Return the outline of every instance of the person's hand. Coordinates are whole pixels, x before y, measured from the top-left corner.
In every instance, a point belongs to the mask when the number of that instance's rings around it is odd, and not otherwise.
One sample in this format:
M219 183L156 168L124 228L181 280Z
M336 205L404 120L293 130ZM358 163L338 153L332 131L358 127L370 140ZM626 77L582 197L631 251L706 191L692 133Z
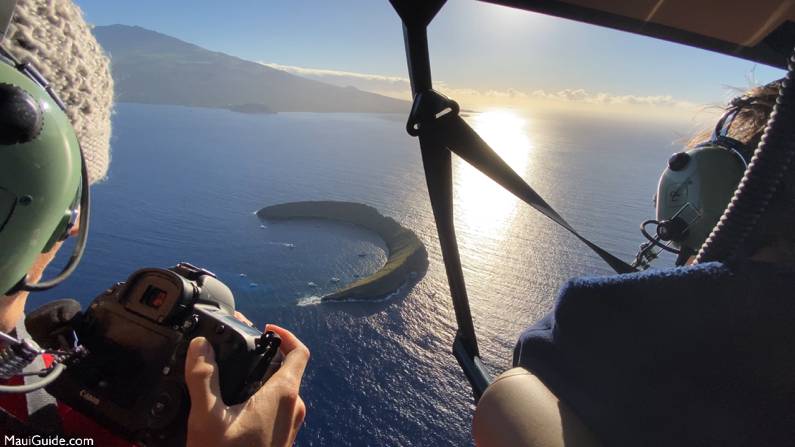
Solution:
M222 400L219 382L219 372L212 347L206 339L198 337L191 342L186 358L185 377L191 401L187 432L187 447L214 446L291 446L305 417L306 407L299 394L301 379L309 357L309 350L298 338L289 331L275 325L267 325L265 329L277 333L281 338L280 348L284 356L283 365L261 388L245 402L234 406L227 406Z

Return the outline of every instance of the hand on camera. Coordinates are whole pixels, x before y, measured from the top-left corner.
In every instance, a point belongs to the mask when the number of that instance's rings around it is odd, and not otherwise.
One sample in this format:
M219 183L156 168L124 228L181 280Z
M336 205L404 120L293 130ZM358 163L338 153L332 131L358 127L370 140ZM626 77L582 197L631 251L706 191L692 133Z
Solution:
M238 405L228 406L222 401L219 382L219 372L212 346L206 339L199 337L191 342L186 359L185 376L191 400L187 434L187 447L214 446L291 446L304 419L306 411L305 405L299 394L301 379L309 357L309 349L290 331L274 325L267 325L265 330L271 330L281 337L281 350L284 355L283 365L249 400Z

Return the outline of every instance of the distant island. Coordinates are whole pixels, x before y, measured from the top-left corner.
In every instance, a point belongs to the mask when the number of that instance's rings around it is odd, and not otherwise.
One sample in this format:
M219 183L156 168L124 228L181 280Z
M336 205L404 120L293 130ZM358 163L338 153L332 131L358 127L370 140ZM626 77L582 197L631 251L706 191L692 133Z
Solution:
M415 233L401 225L393 219L382 215L374 208L360 203L329 201L305 201L280 204L263 208L256 213L260 219L269 220L306 219L328 219L355 224L376 233L385 241L388 251L387 260L384 266L372 275L362 278L335 292L322 297L321 301L374 300L383 298L395 292L408 281L425 273L428 266L428 257L426 249Z
M120 25L94 26L93 33L110 58L116 102L174 105L228 109L244 113L295 112L354 112L377 113L408 113L411 106L409 102L348 87L340 87L308 79L220 52L215 52L161 33L136 26Z

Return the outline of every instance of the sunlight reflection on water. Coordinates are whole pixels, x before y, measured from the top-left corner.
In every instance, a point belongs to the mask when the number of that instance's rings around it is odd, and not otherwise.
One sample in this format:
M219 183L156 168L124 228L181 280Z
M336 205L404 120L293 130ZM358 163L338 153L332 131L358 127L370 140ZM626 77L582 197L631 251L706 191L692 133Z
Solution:
M496 241L503 241L511 224L514 220L518 200L503 188L462 159L455 157L454 168L455 200L457 222L463 233L482 240L486 238ZM473 116L471 125L477 132L520 176L525 177L530 170L532 162L533 146L526 118L508 109L495 109Z

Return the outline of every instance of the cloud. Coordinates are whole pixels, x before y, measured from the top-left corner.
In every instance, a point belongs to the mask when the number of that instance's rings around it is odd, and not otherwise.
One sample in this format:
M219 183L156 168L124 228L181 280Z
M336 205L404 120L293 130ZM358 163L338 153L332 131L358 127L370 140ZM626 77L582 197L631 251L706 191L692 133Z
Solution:
M443 81L436 81L435 86L438 90L463 104L479 105L525 105L540 101L553 101L563 103L606 106L649 106L661 108L673 107L696 108L693 103L676 99L670 95L624 95L601 92L594 93L582 88L572 88L555 91L548 91L541 89L527 92L512 88L502 89L477 89L451 86ZM403 99L411 99L410 80L405 77L318 68L312 68L260 62L263 65L307 78L345 87L350 86L363 90Z
M544 90L536 90L531 93L532 97L543 99L556 101L577 102L602 105L640 105L655 106L678 107L695 107L695 104L685 101L677 100L670 95L652 95L648 96L628 95L613 95L605 92L591 93L584 89L565 89L554 92L548 92Z
M263 65L310 79L344 87L351 86L362 90L381 94L402 99L411 99L410 81L406 77L382 75L321 68L312 68L260 62Z
M411 98L410 80L406 77L384 75L319 68L312 68L271 63L259 62L263 65L307 78L341 86L352 86L367 91L402 98ZM480 90L469 88L453 88L443 81L435 81L435 88L453 98L483 98L514 99L527 98L528 94L512 88L504 90Z
M372 74L329 69L311 68L270 63L260 62L260 64L276 69L303 76L312 77L329 77L362 79L372 81L378 81L394 83L409 83L409 79L404 77Z
M521 99L529 97L527 94L519 90L511 88L504 90L487 90L484 95L488 97L501 98Z

